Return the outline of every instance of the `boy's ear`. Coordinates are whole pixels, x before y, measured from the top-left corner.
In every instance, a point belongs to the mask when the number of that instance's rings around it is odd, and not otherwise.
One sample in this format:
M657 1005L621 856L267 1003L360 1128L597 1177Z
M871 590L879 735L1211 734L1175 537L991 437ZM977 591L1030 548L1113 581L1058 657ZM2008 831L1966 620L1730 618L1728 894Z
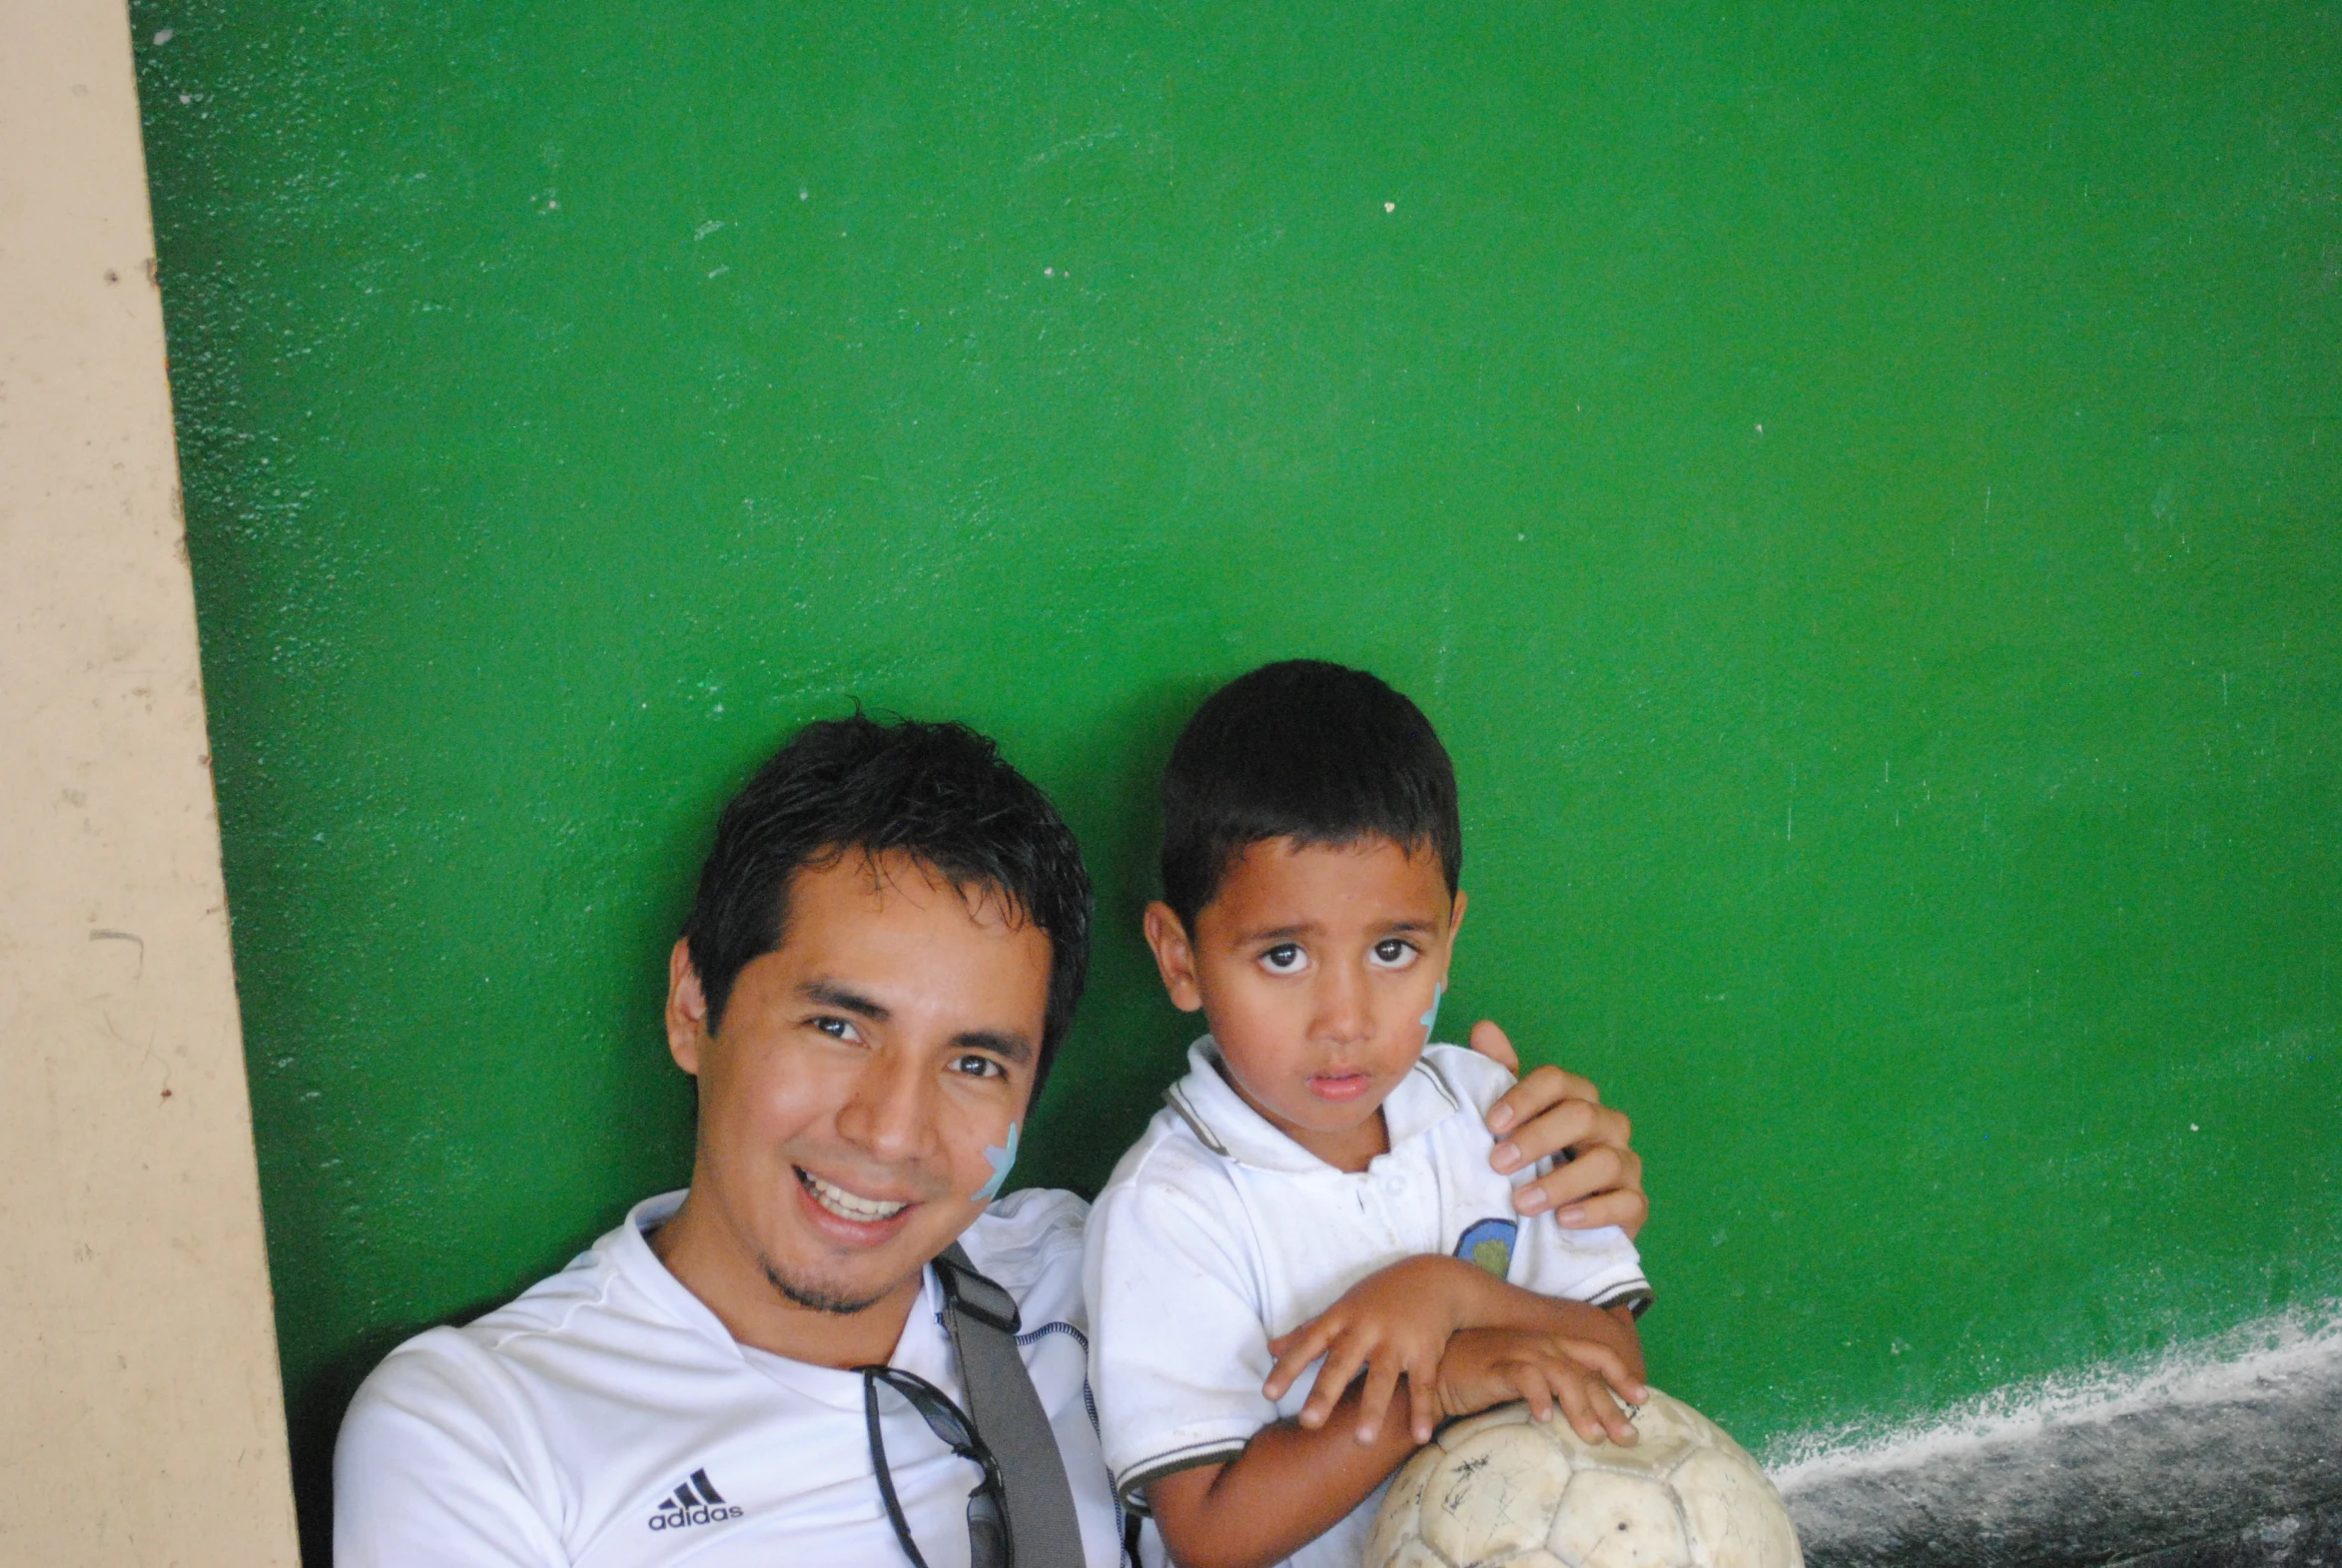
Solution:
M696 1077L699 1071L701 1046L708 1040L706 1003L702 986L690 958L687 939L678 939L670 953L670 982L664 1017L670 1053L681 1070Z
M1199 1010L1202 1004L1192 946L1182 923L1167 903L1156 900L1147 907L1144 919L1144 934L1155 957L1162 980L1172 1004L1182 1011L1193 1012Z

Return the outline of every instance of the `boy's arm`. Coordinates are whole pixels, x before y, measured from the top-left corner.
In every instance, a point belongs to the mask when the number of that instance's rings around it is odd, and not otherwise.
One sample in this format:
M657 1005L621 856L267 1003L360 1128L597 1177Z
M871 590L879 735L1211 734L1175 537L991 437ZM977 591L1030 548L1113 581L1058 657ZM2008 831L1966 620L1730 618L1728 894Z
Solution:
M1328 1418L1312 1429L1287 1418L1263 1427L1231 1461L1172 1472L1146 1485L1148 1502L1170 1557L1183 1568L1255 1568L1283 1561L1353 1511L1418 1446L1407 1423L1387 1422L1370 1438L1361 1435L1361 1391L1353 1386L1333 1404Z
M1459 1416L1518 1398L1528 1400L1540 1420L1560 1409L1586 1439L1635 1443L1636 1431L1603 1384L1637 1401L1646 1396L1639 1339L1628 1311L1548 1298L1506 1283L1459 1259L1424 1256L1380 1270L1300 1333L1340 1313L1355 1328L1377 1303L1410 1302L1421 1328L1460 1314L1468 1319L1437 1335L1434 1371L1407 1371L1412 1422L1382 1420L1397 1373L1377 1376L1405 1335L1381 1338L1363 1379L1329 1356L1301 1418L1276 1421L1258 1431L1234 1460L1177 1471L1147 1484L1148 1501L1171 1557L1184 1568L1247 1568L1280 1562L1341 1520L1430 1435L1420 1416ZM1308 1419L1326 1389L1321 1418ZM1465 1273L1427 1265L1454 1264Z
M1549 1297L1499 1279L1474 1264L1451 1256L1423 1255L1402 1260L1370 1275L1316 1317L1268 1343L1277 1358L1262 1389L1267 1398L1279 1399L1310 1363L1324 1357L1313 1388L1297 1419L1309 1429L1326 1422L1362 1368L1366 1374L1360 1389L1356 1434L1361 1442L1373 1442L1402 1375L1408 1383L1411 1434L1417 1444L1427 1441L1442 1412L1436 1390L1438 1367L1451 1335L1465 1329L1496 1329L1540 1333L1600 1346L1610 1354L1603 1375L1627 1374L1617 1392L1637 1402L1645 1395L1643 1360L1632 1317L1624 1308L1605 1310L1584 1302Z

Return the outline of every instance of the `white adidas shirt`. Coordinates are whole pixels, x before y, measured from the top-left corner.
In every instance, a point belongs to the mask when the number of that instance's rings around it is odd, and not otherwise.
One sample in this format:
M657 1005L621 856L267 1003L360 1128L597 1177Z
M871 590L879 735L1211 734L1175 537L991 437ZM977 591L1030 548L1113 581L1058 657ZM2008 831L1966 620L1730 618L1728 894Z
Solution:
M681 1191L646 1200L565 1269L469 1326L432 1329L395 1349L364 1383L343 1425L336 1457L336 1568L616 1568L906 1564L878 1493L866 1436L862 1378L744 1347L660 1262L643 1237L681 1204ZM1085 1204L1071 1193L1029 1188L996 1202L960 1238L973 1263L1020 1301L1023 1354L1060 1443L1091 1568L1121 1561L1121 1522L1099 1446L1086 1368L1081 1266ZM965 1568L969 1555L966 1505L979 1468L950 1454L906 1402L881 1391L886 1453L913 1536L931 1568ZM891 1361L966 1401L932 1268Z
M1260 1389L1274 1362L1266 1342L1318 1314L1366 1276L1409 1255L1467 1256L1528 1290L1607 1306L1649 1295L1635 1246L1617 1226L1578 1231L1513 1213L1512 1190L1539 1173L1495 1174L1484 1113L1515 1081L1502 1067L1461 1047L1431 1045L1382 1106L1390 1148L1362 1174L1342 1173L1303 1149L1247 1106L1217 1070L1217 1045L1207 1036L1189 1050L1190 1069L1112 1176L1090 1215L1085 1275L1093 1329L1092 1360L1107 1457L1120 1496L1135 1503L1145 1482L1179 1469L1232 1458L1259 1428L1300 1411L1314 1381L1314 1367L1274 1403ZM1381 1490L1288 1562L1308 1568L1357 1568Z

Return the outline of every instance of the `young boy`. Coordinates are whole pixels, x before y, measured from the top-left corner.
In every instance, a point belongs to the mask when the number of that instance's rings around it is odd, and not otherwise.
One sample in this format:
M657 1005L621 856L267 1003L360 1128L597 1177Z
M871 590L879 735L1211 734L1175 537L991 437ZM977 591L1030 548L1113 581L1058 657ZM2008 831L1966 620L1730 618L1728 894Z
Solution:
M1462 845L1452 764L1417 707L1372 675L1316 661L1292 661L1251 671L1210 697L1180 735L1163 781L1165 899L1147 909L1145 931L1174 1005L1203 1012L1211 1032L1189 1050L1189 1070L1102 1191L1089 1222L1085 1269L1102 1440L1120 1494L1154 1514L1171 1556L1186 1568L1274 1564L1356 1568L1386 1478L1443 1418L1522 1398L1544 1419L1559 1408L1588 1439L1635 1440L1619 1400L1644 1396L1633 1312L1650 1296L1634 1247L1616 1227L1580 1232L1512 1217L1511 1188L1537 1173L1494 1174L1483 1114L1511 1082L1491 1061L1429 1039L1466 900L1457 887Z

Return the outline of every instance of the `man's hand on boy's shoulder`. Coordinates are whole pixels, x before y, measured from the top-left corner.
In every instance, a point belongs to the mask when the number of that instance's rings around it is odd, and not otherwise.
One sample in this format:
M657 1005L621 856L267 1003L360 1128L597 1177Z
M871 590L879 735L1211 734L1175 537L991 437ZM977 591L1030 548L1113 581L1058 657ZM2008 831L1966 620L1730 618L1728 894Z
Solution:
M1492 1168L1507 1175L1550 1157L1561 1157L1549 1173L1517 1188L1514 1207L1524 1215L1552 1210L1556 1221L1568 1229L1618 1225L1631 1237L1638 1234L1649 1213L1640 1157L1631 1150L1631 1122L1623 1113L1601 1105L1598 1088L1589 1081L1552 1066L1540 1066L1522 1079L1489 1110L1486 1124L1499 1141L1490 1154ZM1491 1021L1481 1021L1469 1033L1470 1048L1517 1074L1520 1059L1505 1033Z

